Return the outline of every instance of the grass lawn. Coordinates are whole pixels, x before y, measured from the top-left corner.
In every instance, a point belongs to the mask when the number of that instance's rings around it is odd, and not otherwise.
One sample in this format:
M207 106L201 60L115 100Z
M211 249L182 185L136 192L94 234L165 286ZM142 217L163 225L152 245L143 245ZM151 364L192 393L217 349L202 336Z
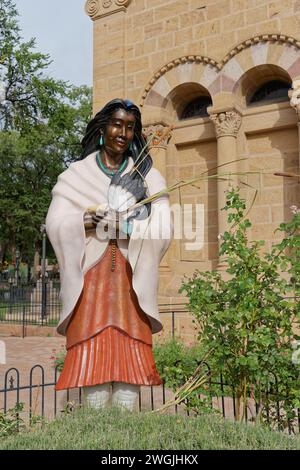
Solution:
M122 411L116 408L105 409L100 411L86 408L77 410L43 426L43 428L23 432L0 440L0 450L25 449L60 450L64 449L75 450L81 449L88 450L182 450L222 449L245 449L249 450L264 449L280 449L285 450L300 449L300 436L289 436L282 433L270 431L260 426L245 425L232 423L224 420L220 416L209 415L198 417L191 417L142 413L133 413Z

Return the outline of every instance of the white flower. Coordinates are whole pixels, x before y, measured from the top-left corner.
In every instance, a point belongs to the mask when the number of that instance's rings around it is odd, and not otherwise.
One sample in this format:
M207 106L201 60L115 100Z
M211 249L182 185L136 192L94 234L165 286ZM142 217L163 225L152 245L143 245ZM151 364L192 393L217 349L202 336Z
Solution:
M0 81L0 105L4 100L5 102L6 96L6 87L4 83Z
M218 239L219 240L223 240L224 238L224 236L221 232L220 235L219 233L217 237Z
M300 213L300 209L298 209L296 205L294 205L290 206L290 207L292 214L296 215L296 214Z

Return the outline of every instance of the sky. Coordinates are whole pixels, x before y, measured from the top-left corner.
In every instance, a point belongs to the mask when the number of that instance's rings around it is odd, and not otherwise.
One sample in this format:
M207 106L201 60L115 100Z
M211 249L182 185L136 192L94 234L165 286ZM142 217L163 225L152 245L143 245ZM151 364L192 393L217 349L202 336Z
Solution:
M84 11L85 0L14 0L19 14L19 24L21 28L22 36L26 41L34 36L36 39L36 51L43 53L48 53L53 62L47 70L47 74L57 79L62 79L78 86L83 85L92 86L92 29L93 23L89 16Z

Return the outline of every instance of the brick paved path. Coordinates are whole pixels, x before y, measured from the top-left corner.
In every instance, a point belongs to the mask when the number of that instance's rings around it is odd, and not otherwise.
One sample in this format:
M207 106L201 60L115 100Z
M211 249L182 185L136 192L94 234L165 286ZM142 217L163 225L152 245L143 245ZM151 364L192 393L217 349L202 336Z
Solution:
M51 356L53 356L52 350L54 349L58 350L63 349L65 342L65 337L27 337L23 338L17 337L8 337L0 336L0 341L4 342L6 346L6 364L0 364L0 378L4 371L11 367L15 367L24 373L29 372L32 366L39 364L47 369L51 369L53 361L49 360Z

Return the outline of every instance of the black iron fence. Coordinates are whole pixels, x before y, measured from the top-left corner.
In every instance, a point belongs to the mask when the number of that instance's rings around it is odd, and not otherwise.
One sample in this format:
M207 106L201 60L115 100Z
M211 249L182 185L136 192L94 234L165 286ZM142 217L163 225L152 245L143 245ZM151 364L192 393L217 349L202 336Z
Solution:
M16 285L10 282L0 282L0 322L5 323L11 323L41 325L56 326L60 315L61 306L59 298L60 284L58 280L47 279L24 284Z
M0 281L0 323L17 324L23 326L23 337L26 333L26 325L49 326L57 326L60 317L61 307L61 303L59 297L60 287L60 283L59 279L52 279L46 278L38 281L29 283L16 285L6 281ZM175 323L177 313L188 313L186 305L182 303L174 304L159 304L159 310L161 314L166 313L171 316L171 321L169 329L170 333L174 338L177 333Z
M247 406L237 400L235 389L223 381L222 375L215 376L208 365L204 362L203 366L207 376L207 380L198 396L203 406L198 409L198 413L207 413L215 411L225 418L233 421L239 419L243 414L243 421L247 424L263 421L271 428L295 434L300 432L300 410L290 409L286 406L289 396L283 396L279 389L277 381L273 381L267 389L263 391L259 390L259 400L253 387L247 397ZM24 404L24 408L20 413L19 418L30 424L34 418L44 418L49 421L64 412L74 409L82 402L81 388L57 392L54 387L59 376L58 369L46 370L39 363L29 370L29 383L21 386L22 378L20 372L17 368L10 368L4 375L3 385L0 391L0 410L6 414L17 405ZM165 405L175 394L164 385L153 387L140 387L138 406L138 411L148 411L158 409ZM195 408L186 400L183 404L173 405L168 409L168 413L195 415Z
M46 278L45 280L16 285L7 281L0 281L0 323L13 323L23 325L35 325L56 326L59 320L61 308L61 303L59 297L60 287L60 283L59 279L50 279ZM159 304L160 313L166 313L171 315L171 331L173 338L175 335L175 319L176 313L187 313L186 304L180 303L176 304L172 303L172 305L168 304Z

